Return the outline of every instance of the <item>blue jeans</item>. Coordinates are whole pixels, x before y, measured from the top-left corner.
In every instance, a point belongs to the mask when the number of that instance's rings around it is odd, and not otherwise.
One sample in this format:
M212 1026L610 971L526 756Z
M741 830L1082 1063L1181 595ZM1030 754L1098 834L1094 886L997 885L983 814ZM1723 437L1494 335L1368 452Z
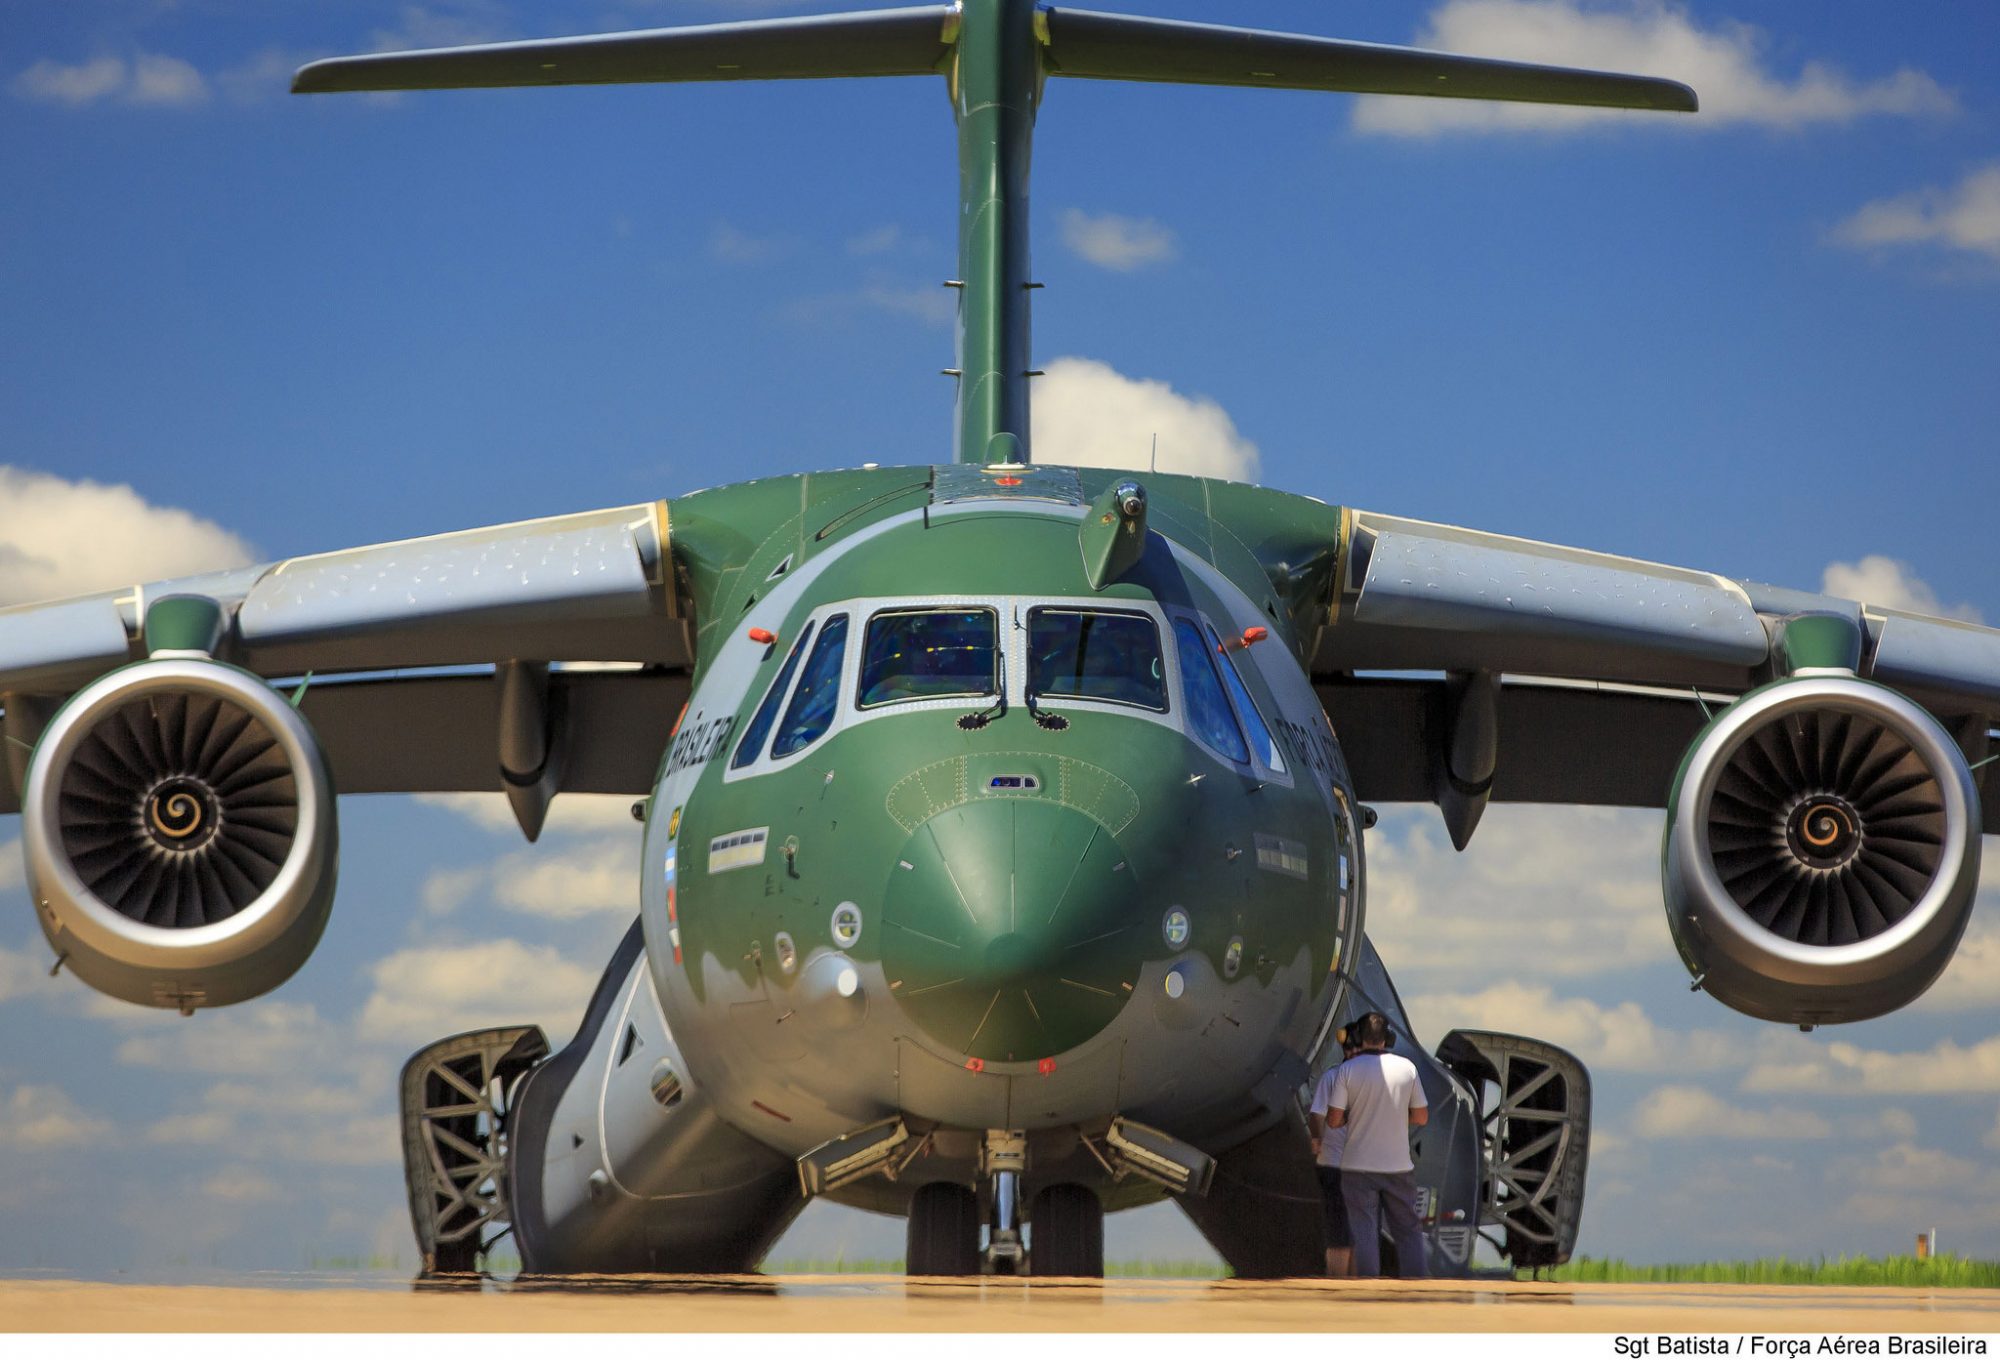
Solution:
M1381 1276L1380 1248L1381 1220L1385 1216L1398 1255L1401 1278L1424 1278L1427 1274L1423 1240L1416 1209L1414 1172L1390 1173L1341 1170L1343 1193L1354 1246L1354 1275L1361 1277Z

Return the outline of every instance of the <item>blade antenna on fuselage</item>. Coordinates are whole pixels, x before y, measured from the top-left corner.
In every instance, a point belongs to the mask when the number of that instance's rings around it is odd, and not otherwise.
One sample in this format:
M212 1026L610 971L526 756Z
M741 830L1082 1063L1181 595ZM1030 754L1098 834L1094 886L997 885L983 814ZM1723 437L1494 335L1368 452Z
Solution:
M1028 192L1033 129L1044 78L1049 76L1494 100L1690 112L1698 106L1693 90L1675 81L1504 61L1312 36L1038 6L1031 0L961 0L949 4L338 58L315 62L298 71L292 89L297 93L941 74L946 77L958 133L960 189L955 461L985 464L1028 461L1031 364Z

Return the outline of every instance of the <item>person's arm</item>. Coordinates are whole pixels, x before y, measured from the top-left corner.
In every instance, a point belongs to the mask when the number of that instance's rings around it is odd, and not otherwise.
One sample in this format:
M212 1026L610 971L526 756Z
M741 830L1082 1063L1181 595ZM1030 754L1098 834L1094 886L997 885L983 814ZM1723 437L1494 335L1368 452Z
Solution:
M1332 1072L1322 1075L1315 1088L1309 1111L1309 1124L1311 1143L1315 1158L1319 1155L1326 1125L1325 1115L1332 1078Z
M1337 1070L1326 1101L1326 1128L1338 1129L1344 1126L1349 1093L1346 1064Z
M1422 1127L1428 1123L1428 1108L1427 1099L1420 1077L1413 1084L1412 1089L1411 1106L1409 1110L1409 1123L1412 1128Z

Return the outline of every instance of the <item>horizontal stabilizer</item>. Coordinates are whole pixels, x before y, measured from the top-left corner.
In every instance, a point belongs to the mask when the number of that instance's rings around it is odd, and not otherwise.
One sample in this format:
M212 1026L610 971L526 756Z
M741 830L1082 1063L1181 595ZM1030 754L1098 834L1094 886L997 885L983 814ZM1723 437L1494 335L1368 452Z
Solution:
M1338 39L1058 8L1047 12L1048 46L1044 61L1048 74L1086 78L1445 97L1687 112L1698 109L1693 89L1671 80L1505 61Z
M923 75L941 71L950 51L946 28L953 11L946 5L929 6L334 58L310 63L295 74L293 93L307 93L597 84Z

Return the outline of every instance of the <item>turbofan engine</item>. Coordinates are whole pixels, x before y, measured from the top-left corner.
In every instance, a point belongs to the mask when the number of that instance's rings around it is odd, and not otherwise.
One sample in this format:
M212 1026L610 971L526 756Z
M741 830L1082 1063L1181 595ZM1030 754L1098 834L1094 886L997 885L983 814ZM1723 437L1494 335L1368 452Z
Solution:
M148 660L107 674L80 691L59 711L36 745L22 802L27 879L42 927L61 963L99 991L131 1002L183 1010L234 1003L264 994L296 973L322 934L335 887L336 841L333 791L323 755L309 726L285 699L255 675L203 658Z
M1670 801L1663 860L1666 907L1677 946L1697 984L1726 1004L1753 1017L1805 1025L1872 1019L1918 997L1943 972L1965 928L1977 884L1981 845L1978 797L1961 750L1924 709L1890 689L1843 674L1791 678L1754 690L1716 717L1691 746Z

